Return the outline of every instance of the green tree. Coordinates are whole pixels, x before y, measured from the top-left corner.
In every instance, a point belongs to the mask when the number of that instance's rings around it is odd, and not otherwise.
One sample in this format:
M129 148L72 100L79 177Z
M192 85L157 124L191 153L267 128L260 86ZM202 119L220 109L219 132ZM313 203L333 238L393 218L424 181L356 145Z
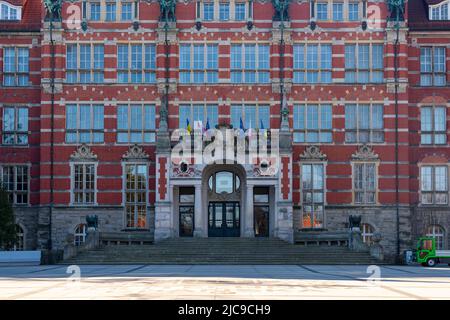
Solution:
M17 233L14 214L12 206L9 200L8 194L4 189L0 187L0 249L10 250L14 245L17 240Z

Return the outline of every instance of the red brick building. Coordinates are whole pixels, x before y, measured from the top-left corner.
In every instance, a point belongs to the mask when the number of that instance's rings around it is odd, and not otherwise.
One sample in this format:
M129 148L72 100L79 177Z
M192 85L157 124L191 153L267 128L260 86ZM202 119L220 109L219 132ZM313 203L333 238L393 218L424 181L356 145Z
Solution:
M449 18L447 1L410 0L397 29L384 1L291 1L288 10L275 10L271 1L179 1L174 12L161 10L157 1L67 1L62 4L61 18L56 10L52 18L37 0L3 1L5 18L0 23L0 61L2 84L0 91L0 115L2 123L0 160L3 180L15 204L17 220L22 230L24 248L61 248L84 241L86 216L97 214L100 232L135 234L157 241L168 237L191 236L277 237L292 242L321 242L325 234L339 240L348 230L349 215L361 216L363 238L369 246L376 238L388 259L411 247L417 236L428 234L438 237L440 246L448 248L450 223L448 121ZM253 130L262 133L275 128L271 135L275 158L242 164L173 163L170 158L177 143L167 139L177 128L216 128ZM280 166L272 175L264 173L274 162Z

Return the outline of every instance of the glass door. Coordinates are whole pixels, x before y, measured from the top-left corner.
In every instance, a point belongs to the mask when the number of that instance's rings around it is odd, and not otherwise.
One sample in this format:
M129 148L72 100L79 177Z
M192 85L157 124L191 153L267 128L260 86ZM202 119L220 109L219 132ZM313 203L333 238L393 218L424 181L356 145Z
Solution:
M208 237L238 237L240 234L240 207L238 202L210 202L208 212L209 217L208 222Z
M191 187L183 187L179 189L179 237L192 237L194 230L194 222L195 202L194 204L195 196L195 189Z
M254 225L255 237L269 237L269 215L270 211L269 198L269 187L258 187L254 189Z

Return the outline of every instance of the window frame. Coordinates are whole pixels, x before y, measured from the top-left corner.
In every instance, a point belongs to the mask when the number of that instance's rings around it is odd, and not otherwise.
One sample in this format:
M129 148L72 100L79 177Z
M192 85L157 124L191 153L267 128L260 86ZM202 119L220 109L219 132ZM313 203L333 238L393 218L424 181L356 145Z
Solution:
M360 205L373 206L378 204L378 193L379 195L378 184L379 176L378 171L379 161L351 161L352 171L352 203L355 205ZM367 176L367 165L374 165L374 189L368 189ZM361 165L363 166L363 174L362 172L363 180L360 184L364 187L361 189L357 189L356 186L357 179L356 174L356 167ZM367 199L367 195L369 192L374 194L374 201L370 203ZM358 192L362 192L364 200L361 202L356 201Z
M3 57L2 80L2 86L7 88L16 87L27 87L33 85L30 81L30 47L24 46L13 46L9 45L3 47L3 54L2 59ZM6 60L6 55L7 49L14 49L14 72L6 71L6 67L7 65ZM19 54L20 50L25 50L27 53L27 58L26 71L19 71ZM8 85L5 80L7 76L13 77L14 81L14 85ZM25 84L21 84L19 80L21 76L26 78Z
M104 43L92 42L87 43L81 42L79 43L67 43L66 46L65 82L66 85L77 84L89 85L90 84L101 84L105 83L104 75L105 63ZM89 46L90 48L89 52L90 56L89 67L87 68L82 68L81 53L81 46ZM76 58L75 62L76 68L69 67L69 61L68 56L69 46L76 48ZM95 47L101 47L103 54L103 59L100 66L96 66L96 54ZM90 82L81 81L83 75L89 75ZM75 76L76 81L69 81L69 74L73 74L71 77ZM98 77L100 77L102 81L97 81ZM71 65L74 62L70 62Z
M270 44L266 43L231 43L230 48L230 84L259 85L266 85L270 84L271 75L270 74L271 69L270 58ZM247 46L251 46L249 45L254 46L254 55L252 55L255 68L247 68L247 64L251 64L247 59ZM267 68L260 68L261 53L262 47L266 48L268 53L267 60L268 65ZM236 68L233 65L233 48L240 48L240 57L238 57L241 62L241 66ZM254 74L254 81L247 81L247 74ZM235 81L232 75L240 73L240 81ZM263 73L265 75L264 80L267 75L267 81L263 81L261 80Z
M362 223L361 226L361 234L363 242L364 243L369 246L373 244L373 237L376 231L376 229L371 224L367 223Z
M328 144L333 143L333 103L295 103L293 107L293 143L296 144L312 143L321 144ZM317 113L318 129L308 129L308 121L309 117L308 115L309 107L317 107ZM330 128L322 128L324 123L322 121L322 109L326 107L330 107L331 114L331 124ZM301 107L303 107L303 129L299 126L301 128L296 128L297 124L300 124L300 116L298 120L295 115L300 114ZM317 133L318 137L318 140L312 141L308 141L308 132ZM330 141L321 141L321 133L330 133ZM300 139L295 139L303 133L305 138L301 142Z
M260 108L268 108L268 126L263 128L265 129L263 130L270 129L270 121L272 116L271 113L271 107L270 103L233 103L233 101L230 105L230 122L234 129L240 129L240 124L236 127L234 126L233 121L233 113L232 109L235 108L240 107L241 111L241 118L245 128L243 129L248 130L249 128L253 129L260 130L261 119L260 116ZM250 107L255 107L255 121L257 125L250 127L247 122L246 115L247 114L246 109Z
M124 209L124 229L131 230L146 230L150 228L148 218L149 220L149 213L150 211L148 207L149 205L149 165L148 161L123 161L122 164L123 179L122 198L122 205ZM127 166L135 166L133 167L141 166L145 167L145 188L137 189L139 188L129 189L127 187ZM134 211L134 226L128 226L128 222L127 205L133 206L135 210L139 206L145 206L145 222L146 224L144 228L137 227L137 224L139 217L138 211ZM139 201L129 202L127 200L127 192L134 194L134 199L137 199L137 193L144 193L145 197L145 202L137 202ZM137 187L137 180L136 185Z
M12 198L11 204L18 207L29 206L30 204L30 195L31 173L30 174L31 165L29 164L10 163L6 164L0 165L0 185L6 183L3 181L4 173L6 167L13 168L13 190L11 191L6 188L5 189L9 196L11 201L11 196ZM27 190L17 190L17 171L18 167L25 168L27 171L25 176L27 180L26 179ZM18 203L17 198L18 194L26 194L27 200L26 202Z
M117 57L116 68L117 72L116 77L116 84L154 84L157 82L156 75L157 66L156 65L156 43L151 43L147 42L145 43L117 43ZM122 68L119 64L119 48L127 46L127 68ZM133 47L141 47L139 52L141 57L140 62L142 67L140 68L133 69ZM133 74L140 74L140 81L133 81ZM125 74L126 72L127 81L121 81L120 74ZM149 60L150 65L147 69L147 49L149 54L150 62ZM149 81L146 81L148 74L149 76Z
M441 146L447 144L447 129L448 131L447 124L447 105L424 105L420 107L420 131L419 131L421 139L420 141L420 145L425 146L430 146L437 145ZM445 115L444 120L444 124L445 128L440 131L435 131L436 123L436 109L441 109L441 107L444 111ZM423 123L424 109L431 109L431 130L422 130ZM436 135L442 135L445 137L445 141L441 143L436 143ZM425 143L423 139L425 137L422 135L430 135L431 139L431 143Z
M83 245L85 243L87 234L87 225L84 223L79 223L74 229L74 240L73 244L78 247L79 246Z
M182 128L186 129L186 119L182 119L180 114L181 108L189 108L189 124L194 132L195 127L194 122L197 121L194 116L194 109L199 107L203 107L203 119L207 121L201 124L204 128L209 120L210 129L214 129L219 123L219 104L215 103L180 103L178 106L178 118L179 128L182 129ZM214 119L209 119L208 109L210 106L217 119L216 123L213 122ZM200 133L203 134L203 132Z
M359 144L363 143L376 144L381 144L385 143L385 105L382 103L371 102L369 103L350 102L345 104L344 109L344 129L345 131L344 144ZM361 129L360 112L360 106L369 106L369 120L368 127L366 130L365 128ZM355 110L356 128L347 128L347 107L351 106L355 106ZM373 120L374 116L374 106L381 106L382 115L381 113L382 128L373 128L374 122ZM362 133L368 133L368 141L362 141L360 137ZM379 133L382 141L375 141L373 138L375 133ZM356 138L355 140L351 140L346 137L350 136L346 133L354 133Z
M347 53L347 47L355 46L353 60L354 67L347 67L347 61L344 61L344 84L363 84L367 83L376 84L383 84L386 80L384 75L385 67L385 60L384 62L385 54L385 48L384 43L378 42L352 42L344 44L345 57L350 57ZM368 68L361 68L359 60L360 50L364 46L368 46L369 53ZM381 67L377 68L374 68L374 46L381 46L382 52L381 63ZM360 74L364 72L368 73L368 81L360 81ZM374 81L374 73L380 73L382 77L380 81ZM351 73L355 74L354 75L354 81L349 81L347 74Z
M147 103L128 103L123 104L117 104L117 121L116 130L117 134L116 141L117 144L132 144L136 143L141 144L154 144L156 141L156 108L155 104ZM142 116L141 123L141 129L133 129L132 126L133 121L132 116L132 107L140 107ZM119 126L120 117L119 108L126 107L127 109L127 129L120 129ZM150 107L149 111L152 123L150 123L151 128L149 129L145 128L146 123L146 107ZM141 141L132 141L131 137L133 133L141 134ZM127 138L128 137L126 142L119 141L119 133L127 134ZM150 133L150 141L145 141L145 135Z
M425 236L434 238L435 240L436 246L436 250L445 250L446 246L446 230L441 225L437 224L430 224L432 225L428 225L425 231ZM439 241L438 238L442 238ZM442 246L439 245L441 244Z
M98 162L92 161L74 161L70 163L71 183L71 187L70 202L71 206L93 206L97 205L97 170ZM83 189L76 189L76 166L83 166L82 177L82 181ZM86 178L87 177L86 166L93 166L93 189L86 188L87 181ZM76 201L76 193L82 193L82 201L80 202ZM93 202L86 201L87 193L92 193Z
M419 71L420 73L419 86L426 87L443 87L447 86L447 48L444 46L420 46L420 56L419 65L420 63ZM444 61L443 65L444 69L443 71L435 71L436 67L435 54L436 49L443 49L444 55ZM423 54L422 54L425 50L429 50L430 55L429 56L429 60L423 61ZM431 80L430 84L426 84L422 77L429 76ZM438 84L436 83L439 76L444 78L444 84ZM423 71L422 68L429 64L431 71Z
M98 103L67 103L65 106L65 144L101 144L105 144L105 123L104 119L105 111L105 105ZM90 108L89 114L90 118L90 124L89 128L85 129L80 127L81 119L81 106L89 106ZM76 121L75 128L68 128L68 108L74 106L76 107ZM94 107L102 107L103 119L102 124L102 128L100 129L95 128L95 116ZM89 133L90 137L88 142L80 140L80 135L83 134ZM95 141L94 136L97 133L101 133L102 137L101 141ZM75 141L68 141L68 134L75 134Z
M419 202L421 206L449 206L449 196L450 198L449 191L450 187L449 186L449 172L450 172L448 164L443 163L441 164L433 164L423 163L419 165ZM436 167L445 168L446 172L446 190L436 190ZM423 176L423 169L431 167L431 190L423 190L424 177ZM436 203L436 195L438 194L445 195L446 201L445 203ZM423 200L425 195L430 194L432 201L429 203L425 203Z
M16 21L21 20L22 14L22 7L20 6L15 6L9 3L4 1L0 1L0 20L12 21ZM7 7L7 15L6 17L2 15L3 11L3 7ZM12 15L12 10L15 10L15 19L13 13Z
M214 84L214 85L219 83L219 47L218 43L204 42L185 42L179 44L179 85L191 85ZM203 68L195 68L195 47L203 47ZM216 68L208 68L209 66L208 46L215 47L217 54L215 62ZM189 68L184 68L182 61L182 48L187 48L185 47L189 47ZM203 82L197 82L195 78L196 74L203 74ZM189 81L184 81L184 76L189 75ZM215 81L210 81L209 76L213 77Z
M317 229L321 229L325 228L326 223L325 214L325 207L327 204L326 197L327 193L326 184L326 171L327 161L310 161L306 160L300 162L300 192L301 214L301 229L308 229L312 230ZM316 227L313 225L310 227L304 225L304 217L308 212L305 211L305 207L309 206L314 208L317 205L322 207L322 223L320 226ZM314 188L314 166L322 166L322 188L318 189ZM304 166L310 166L311 168L310 183L312 188L305 189L303 183L304 185ZM322 201L314 201L314 194L318 193L322 193ZM305 193L312 193L311 201L305 201ZM309 216L311 219L311 214L314 214L315 210L313 212L309 212Z
M293 75L292 79L293 83L298 84L329 84L333 83L333 77L332 73L333 65L333 48L332 43L299 43L301 42L293 44L293 65ZM316 68L308 66L312 63L309 59L310 55L308 55L308 48L312 47L317 47L317 53ZM323 49L325 47L330 47L330 60L329 68L322 67ZM317 74L317 81L308 81L308 74ZM330 77L329 81L322 80L324 73L329 73ZM300 77L296 75L301 73L303 73L303 81L299 80ZM303 62L298 57L303 50ZM303 63L303 68L298 67Z
M2 111L2 122L1 126L2 130L1 135L2 133L2 138L1 145L8 146L29 146L29 137L30 133L29 128L29 108L26 106L3 106ZM14 109L14 130L10 131L5 130L5 122L6 118L5 113L7 109ZM18 113L19 115L19 110L26 110L26 130L18 130L19 118ZM5 135L13 135L14 143L5 143ZM18 136L21 135L26 136L26 143L18 143Z

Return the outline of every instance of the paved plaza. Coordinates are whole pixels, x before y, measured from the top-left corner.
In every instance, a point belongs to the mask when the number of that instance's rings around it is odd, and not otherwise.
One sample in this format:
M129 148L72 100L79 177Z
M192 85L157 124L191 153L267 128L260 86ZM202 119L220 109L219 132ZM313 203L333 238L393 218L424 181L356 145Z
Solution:
M77 266L54 265L50 266L22 266L18 267L0 266L0 299L181 299L450 299L450 267L444 264L431 269L417 266L357 266L289 265L276 266L246 265L239 266L223 265L87 265Z

